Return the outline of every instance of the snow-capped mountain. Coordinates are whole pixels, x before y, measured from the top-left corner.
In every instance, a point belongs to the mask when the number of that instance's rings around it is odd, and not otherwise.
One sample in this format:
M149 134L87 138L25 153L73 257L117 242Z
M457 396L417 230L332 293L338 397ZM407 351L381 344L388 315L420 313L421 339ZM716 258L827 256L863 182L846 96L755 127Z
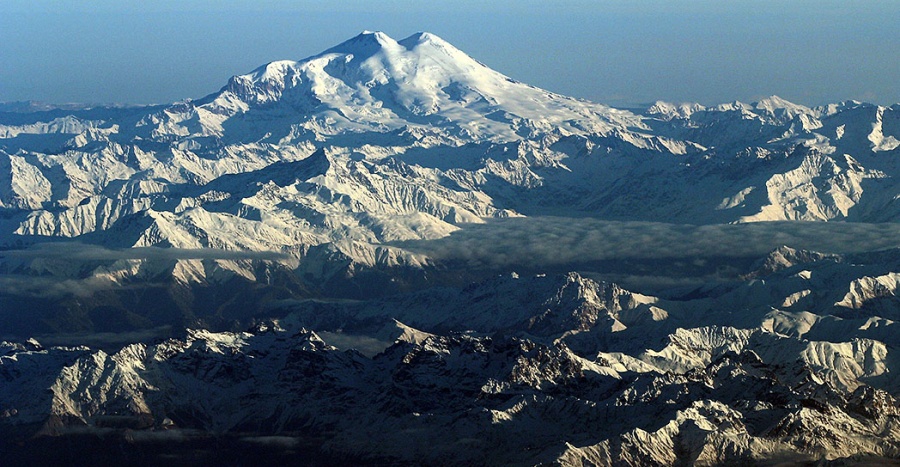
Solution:
M316 56L300 61L280 61L269 63L248 74L233 77L225 88L184 109L185 120L198 123L202 134L229 137L227 121L239 114L246 120L258 115L272 115L273 108L282 111L284 128L267 121L264 140L283 142L333 136L338 133L382 133L416 129L438 130L446 138L460 141L489 140L501 142L554 131L603 134L628 125L640 125L640 119L631 113L569 98L517 82L485 66L433 34L420 32L397 42L383 33L367 31Z
M229 80L219 91L195 100L145 107L54 106L34 103L0 104L0 339L0 447L16 462L58 463L59 445L76 446L107 464L111 452L148 454L137 463L164 463L176 459L254 463L246 452L268 453L270 463L665 465L843 460L878 461L900 457L895 323L900 317L900 249L870 251L859 231L889 247L900 215L900 104L886 107L851 101L811 109L776 97L711 106L658 102L645 109L622 110L541 90L498 73L431 33L418 33L398 41L380 32L366 32L310 58L272 62ZM713 253L678 243L678 232L723 239L722 224L766 221L837 221L851 226L827 253L783 246L760 259L735 229ZM504 222L507 230L474 241L498 243L481 258L469 239L454 250L442 242ZM609 255L588 252L596 235L611 235ZM603 231L575 218L610 222ZM776 222L769 231L774 242L783 238Z
M299 61L277 61L231 79L220 91L201 99L157 107L60 110L0 114L0 203L5 245L33 237L115 238L116 246L153 246L282 252L300 258L310 246L325 245L364 265L423 261L379 245L388 241L445 236L462 224L492 217L567 213L605 218L700 223L793 220L895 221L895 158L900 130L897 109L852 102L811 109L773 97L754 104L733 103L714 107L657 103L641 115L563 96L523 84L494 71L434 35L422 32L397 42L381 32L366 32L318 55Z

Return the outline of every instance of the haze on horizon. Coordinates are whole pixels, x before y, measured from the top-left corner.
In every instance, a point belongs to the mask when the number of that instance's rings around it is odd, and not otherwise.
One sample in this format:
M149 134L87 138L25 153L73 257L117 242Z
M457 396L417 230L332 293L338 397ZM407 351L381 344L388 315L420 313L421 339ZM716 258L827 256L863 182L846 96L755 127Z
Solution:
M811 106L851 99L886 105L900 102L900 89L894 85L900 71L894 48L900 41L900 3L888 1L853 2L827 1L766 1L719 2L710 0L625 2L620 0L498 1L485 4L469 0L422 2L408 0L319 2L278 0L217 2L210 0L139 2L132 0L91 2L90 8L79 1L9 0L0 7L0 54L5 66L0 69L0 101L33 100L54 103L166 103L216 92L232 75L244 73L272 60L299 59L314 55L367 29L381 30L398 39L418 31L431 31L487 65L518 80L556 92L616 106L638 105L659 100L713 104L738 100L749 102L771 95Z

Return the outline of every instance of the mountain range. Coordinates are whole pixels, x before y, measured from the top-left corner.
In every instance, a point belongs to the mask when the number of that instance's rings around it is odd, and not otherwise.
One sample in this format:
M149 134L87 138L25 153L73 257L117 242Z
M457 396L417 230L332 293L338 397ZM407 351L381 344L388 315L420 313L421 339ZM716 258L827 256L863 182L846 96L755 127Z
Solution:
M0 334L0 444L22 462L54 461L47 447L78 445L89 460L135 461L134 452L153 453L143 461L164 464L164 448L205 463L268 447L271 462L317 465L322 463L655 465L870 460L881 462L900 457L900 425L895 357L900 235L900 104L887 107L852 101L810 108L776 97L711 106L657 102L644 108L618 109L541 90L496 72L430 32L400 40L369 31L301 61L276 61L232 78L216 93L167 105L102 107L13 103L0 105ZM808 248L825 235L829 252Z

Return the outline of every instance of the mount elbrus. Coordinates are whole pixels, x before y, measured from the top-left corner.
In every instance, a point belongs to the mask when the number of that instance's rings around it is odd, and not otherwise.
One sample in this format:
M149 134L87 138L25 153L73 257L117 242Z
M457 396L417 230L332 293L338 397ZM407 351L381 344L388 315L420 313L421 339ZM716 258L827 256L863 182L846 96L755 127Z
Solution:
M830 460L858 456L881 462L900 456L897 367L900 249L867 252L853 231L889 241L900 214L900 105L885 107L851 101L811 109L776 98L711 106L658 102L646 109L621 110L544 91L495 72L431 33L419 33L397 41L378 31L365 33L302 61L277 61L231 79L222 89L201 99L147 107L58 107L0 103L0 338L0 444L14 461L54 460L51 447L79 446L85 456L163 463L169 454L212 462L264 451L272 462L661 465ZM764 221L839 221L847 247L823 253L784 246L767 251L690 256L698 249L666 244L655 258L628 246L691 229L695 238L742 231L735 225ZM601 222L616 248L601 261L542 264L547 256L527 253L568 237L571 245L590 243L574 230ZM493 225L505 226L492 260L442 242ZM611 269L621 277L653 276L655 286L638 290L605 280Z

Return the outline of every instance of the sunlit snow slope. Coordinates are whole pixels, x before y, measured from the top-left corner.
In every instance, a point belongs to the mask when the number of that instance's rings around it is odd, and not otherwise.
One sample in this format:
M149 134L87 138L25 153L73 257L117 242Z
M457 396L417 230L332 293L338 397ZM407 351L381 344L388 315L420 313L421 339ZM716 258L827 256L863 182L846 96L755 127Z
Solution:
M487 217L546 214L700 223L794 220L894 221L898 214L895 158L900 130L898 109L851 102L811 109L773 97L754 104L735 103L712 107L658 103L638 114L555 94L516 81L494 71L434 35L420 32L398 42L381 32L366 32L318 55L299 61L277 61L231 79L221 90L206 97L165 106L0 113L0 227L7 247L37 237L67 237L121 247L152 246L281 252L299 259L317 244L364 264L424 261L377 245L390 240L444 237L464 222L478 222Z

